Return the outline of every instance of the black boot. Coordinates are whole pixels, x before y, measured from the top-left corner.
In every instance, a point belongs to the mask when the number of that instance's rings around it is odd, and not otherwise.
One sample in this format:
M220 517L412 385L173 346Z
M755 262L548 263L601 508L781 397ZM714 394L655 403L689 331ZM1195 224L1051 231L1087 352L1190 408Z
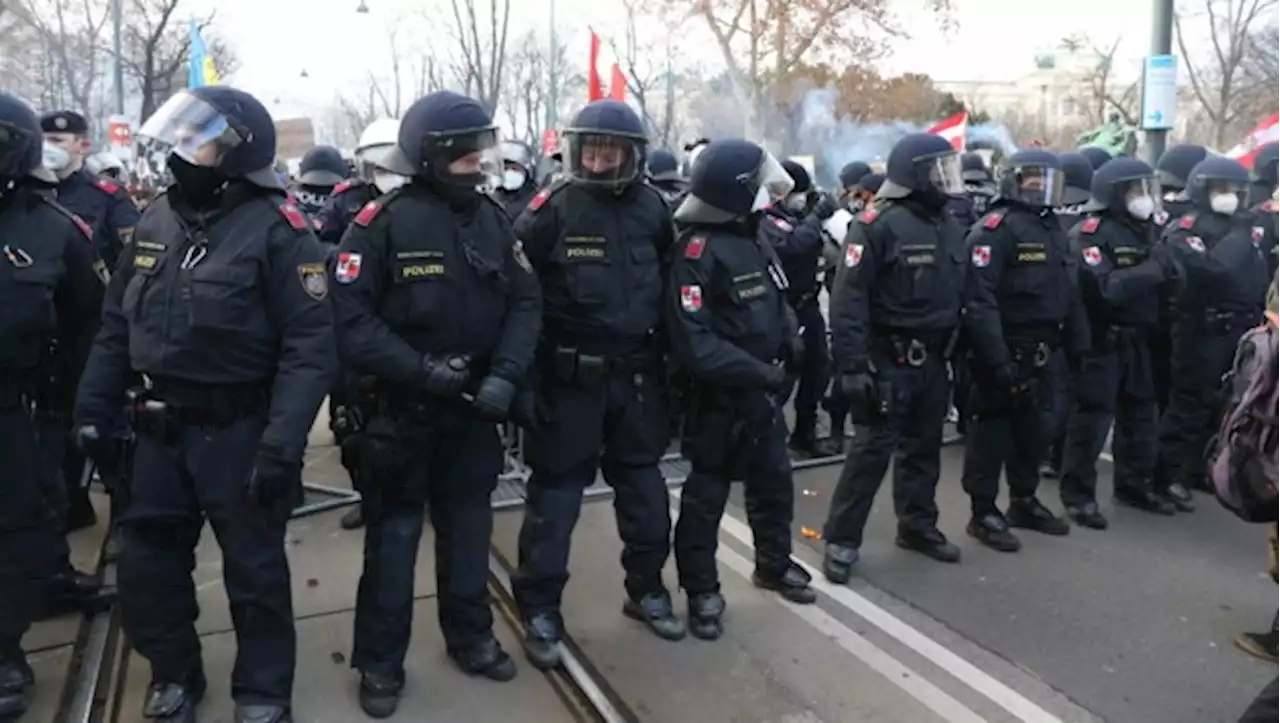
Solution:
M1018 539L1009 529L1009 524L999 512L993 511L971 519L966 528L966 532L987 547L998 551L1011 553L1019 550L1021 545Z
M203 671L198 671L182 683L153 680L149 687L144 702L142 717L172 723L196 723L196 707L206 692L207 684Z
M959 562L961 556L960 549L955 545L949 542L943 534L934 527L927 530L916 530L905 528L899 528L895 543L901 548L917 552L937 561L947 563L954 563Z
M19 646L0 657L0 720L17 719L32 703L32 688L34 684L34 675Z
M387 718L394 714L397 709L403 687L403 681L401 676L383 675L362 670L359 692L359 704L363 712L370 717L377 719Z
M291 710L285 706L266 704L237 704L235 708L235 723L292 723Z
M717 592L689 595L688 603L689 632L699 639L710 641L718 639L723 633L723 617L726 606L724 598Z
M1069 534L1070 526L1064 519L1056 516L1036 498L1034 496L1011 499L1006 515L1006 520L1011 527L1029 529L1051 536L1061 536Z
M1108 520L1100 513L1097 503L1093 501L1088 501L1077 505L1066 505L1067 514L1077 525L1096 530L1105 530L1108 526Z
M495 638L491 638L466 648L449 652L450 656L463 672L476 676L482 676L498 682L508 682L516 676L517 670L514 663Z
M1177 510L1183 512L1194 512L1196 508L1192 494L1185 486L1178 482L1173 482L1162 488L1157 488L1156 493L1171 504Z
M825 545L823 565L823 572L828 581L834 584L846 584L850 579L852 566L856 563L859 557L858 548L829 542Z
M340 519L340 525L343 530L351 530L358 529L364 526L363 511L361 505L355 505Z
M44 591L44 597L39 619L43 620L69 614L95 615L107 611L115 601L116 595L114 588L105 588L99 584L95 577L69 568L49 578Z
M544 613L536 613L526 619L526 634L522 644L526 656L533 666L540 670L549 670L559 665L561 660L560 643L563 637L563 627L558 614Z
M1173 503L1154 492L1150 486L1141 484L1130 487L1117 487L1114 491L1114 500L1119 504L1143 511L1166 516L1176 515L1177 510Z
M783 574L779 575L762 572L758 567L753 571L752 580L757 587L777 592L780 596L789 601L798 604L811 604L816 601L816 593L810 585L811 581L809 574L792 561L788 560L788 565Z
M641 622L657 636L666 640L675 641L683 639L686 634L686 625L675 615L670 597L664 589L663 591L646 595L639 600L628 599L624 602L623 613L628 617Z
M66 521L66 531L71 532L92 527L97 524L97 516L90 500L88 490L78 486L73 489L68 490L68 507Z

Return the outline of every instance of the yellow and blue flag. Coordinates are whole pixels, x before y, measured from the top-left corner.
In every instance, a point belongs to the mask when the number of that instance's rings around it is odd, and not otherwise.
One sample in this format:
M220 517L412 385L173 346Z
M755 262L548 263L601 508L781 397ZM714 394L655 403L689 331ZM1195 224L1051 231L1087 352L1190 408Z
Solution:
M201 34L198 26L193 22L190 27L190 35L188 65L188 88L194 88L220 84L220 77L216 69L212 56L208 54L206 45Z

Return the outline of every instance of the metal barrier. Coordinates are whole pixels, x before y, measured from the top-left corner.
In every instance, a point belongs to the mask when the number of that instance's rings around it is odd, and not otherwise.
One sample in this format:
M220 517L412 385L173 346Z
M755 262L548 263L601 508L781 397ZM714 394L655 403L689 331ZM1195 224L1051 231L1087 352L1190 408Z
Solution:
M316 501L305 502L294 509L289 519L296 519L356 504L362 500L359 493L351 489L338 488L309 483L303 483L304 494L309 493L327 498Z

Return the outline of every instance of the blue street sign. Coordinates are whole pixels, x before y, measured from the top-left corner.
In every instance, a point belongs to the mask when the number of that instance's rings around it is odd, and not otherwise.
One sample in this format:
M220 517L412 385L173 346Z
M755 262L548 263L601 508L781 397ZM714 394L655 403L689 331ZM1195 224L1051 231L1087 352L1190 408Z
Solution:
M1143 81L1141 101L1141 126L1143 130L1168 130L1174 127L1178 100L1177 73L1178 61L1175 55L1155 55L1146 57L1144 64Z

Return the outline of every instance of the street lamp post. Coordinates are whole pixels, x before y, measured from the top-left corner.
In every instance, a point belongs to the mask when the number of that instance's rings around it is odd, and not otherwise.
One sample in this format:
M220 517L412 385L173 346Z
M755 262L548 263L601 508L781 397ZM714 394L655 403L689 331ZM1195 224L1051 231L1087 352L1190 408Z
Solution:
M112 0L113 46L114 63L113 74L116 113L124 116L125 110L122 51L122 6L123 0Z
M1174 10L1174 0L1154 0L1151 51L1152 56L1172 54L1172 42ZM1168 131L1164 130L1148 130L1145 134L1148 161L1153 167L1165 150Z
M555 130L558 119L558 70L557 63L559 52L556 25L556 0L549 0L549 40L550 44L549 65L549 85L548 106L546 114L546 130Z

